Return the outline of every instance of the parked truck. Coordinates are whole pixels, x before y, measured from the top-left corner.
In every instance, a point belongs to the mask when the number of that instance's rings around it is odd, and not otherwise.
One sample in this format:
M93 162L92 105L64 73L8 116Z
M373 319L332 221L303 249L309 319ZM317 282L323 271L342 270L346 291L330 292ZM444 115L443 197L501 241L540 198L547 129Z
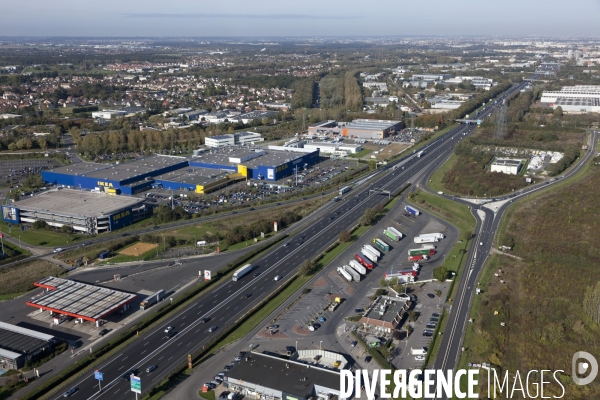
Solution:
M427 353L427 349L424 347L420 348L411 348L411 354L414 355L426 355Z
M408 261L415 262L429 259L427 255L413 255L415 256L410 256L408 257Z
M234 273L232 279L233 281L237 281L242 277L250 272L253 268L251 264L247 264L245 265L236 271Z
M436 238L431 236L424 236L426 237L420 236L418 236L414 238L414 243L434 243L439 241L440 240Z
M415 262L416 263L413 263L412 269L416 271L419 271L421 267L421 265Z
M377 238L375 239L373 239L373 243L379 248L384 251L388 251L390 250L390 246L382 240Z
M401 271L389 271L391 272L384 273L384 279L387 280L398 279L398 283L411 283L415 281L415 277L414 275L402 274Z
M402 275L409 275L415 277L418 275L418 271L415 270L411 268L412 269L407 269L401 270L398 272Z
M439 240L441 240L445 238L445 236L441 233L429 233L425 234L421 234L420 236L423 237L429 237L429 236L437 238Z
M335 302L331 303L330 307L329 305L328 311L331 312L336 311L334 310L338 307L339 303L334 301Z
M374 254L378 257L380 258L381 257L381 253L372 246L368 244L363 247L363 248L368 250Z
M383 232L383 234L394 241L399 241L401 238L401 236L397 235L394 233L387 229L386 228Z
M352 276L342 268L337 267L337 272L349 282L353 281L352 280Z
M423 249L434 249L435 251L436 247L437 246L429 244L425 244L420 247Z
M360 282L360 274L351 267L348 265L344 265L343 267L344 271L345 271L350 274L355 282Z
M160 290L144 299L140 304L140 310L144 310L148 308L154 304L162 300L165 296L165 292L164 290Z
M358 254L355 254L355 260L357 261L366 268L370 270L373 269L373 264L370 260L363 256Z
M370 251L367 249L362 249L361 252L361 254L374 263L378 262L378 257Z
M420 255L434 255L435 253L435 249L420 248L418 249L410 249L408 250L408 254L409 256Z
M356 261L354 260L350 260L349 265L359 273L363 275L366 275L367 271L365 267Z
M420 211L413 207L409 206L405 206L405 211L415 216L419 216L420 215Z

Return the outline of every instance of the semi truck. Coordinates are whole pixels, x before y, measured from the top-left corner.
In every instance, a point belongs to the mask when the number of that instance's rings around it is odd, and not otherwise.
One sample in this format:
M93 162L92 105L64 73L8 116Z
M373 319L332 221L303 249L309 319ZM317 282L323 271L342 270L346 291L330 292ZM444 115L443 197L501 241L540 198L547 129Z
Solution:
M253 268L251 264L247 264L245 265L236 271L234 273L232 279L233 281L237 281L242 277L250 272Z
M364 245L363 249L367 249L368 250L374 254L378 257L381 257L381 253L372 246L368 244L366 245Z
M413 207L409 206L405 206L405 211L415 216L419 216L420 215L420 211Z
M340 189L339 190L339 194L340 196L350 191L351 189L351 187L350 186L346 186Z
M352 280L352 276L347 272L343 269L338 267L337 270L337 272L349 282L353 281Z
M363 275L366 275L367 271L366 268L356 261L354 260L350 260L349 265L358 272Z
M445 238L445 236L441 233L429 233L425 234L421 234L420 236L423 237L428 237L430 236L435 238L439 240L441 240Z
M408 261L415 262L429 259L427 255L413 255L415 256L410 256L408 257Z
M344 271L345 271L352 276L352 279L356 282L360 282L360 274L351 267L348 265L344 265L343 267Z
M416 263L413 263L412 269L416 271L419 271L421 267L420 264L419 264L415 262Z
M412 269L407 269L401 270L398 272L402 275L407 275L415 277L418 275L418 271L415 270L411 268Z
M140 304L140 310L144 310L148 308L154 304L162 300L165 296L165 291L163 290L159 290L159 291L149 296L143 300Z
M409 256L420 255L434 255L435 253L435 249L421 248L419 249L410 249L408 250L408 254Z
M414 238L414 243L434 243L439 241L440 240L436 238L431 236L424 236L426 237L420 236L418 236Z
M425 244L420 247L423 249L436 249L436 246L435 245Z
M419 158L426 152L422 150L423 151L419 151L416 156L418 157L416 158Z
M375 263L378 262L378 257L370 251L367 249L362 249L361 252L361 254L365 256L366 258Z
M377 238L373 239L373 242L376 246L382 250L387 251L391 250L390 249L390 247L388 244L381 240Z
M361 255L357 254L355 254L355 260L357 261L366 268L370 270L373 269L373 263L365 257Z
M386 228L383 232L383 234L394 241L398 241L402 238L400 236L395 234L387 229Z

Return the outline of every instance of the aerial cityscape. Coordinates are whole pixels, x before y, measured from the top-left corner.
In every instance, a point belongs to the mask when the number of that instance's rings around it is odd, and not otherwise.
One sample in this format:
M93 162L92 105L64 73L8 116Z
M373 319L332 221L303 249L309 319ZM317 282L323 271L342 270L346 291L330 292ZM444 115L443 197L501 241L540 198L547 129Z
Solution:
M7 5L0 22L0 399L190 399L271 400L430 399L599 399L600 317L600 185L600 40L596 21L600 4L588 0L561 11L538 1L477 6L472 2L408 4L395 21L380 18L398 6L387 2L367 13L365 4L251 5L234 0L229 6L148 3L143 10L133 4L106 2L108 9L38 3L26 23L21 5Z

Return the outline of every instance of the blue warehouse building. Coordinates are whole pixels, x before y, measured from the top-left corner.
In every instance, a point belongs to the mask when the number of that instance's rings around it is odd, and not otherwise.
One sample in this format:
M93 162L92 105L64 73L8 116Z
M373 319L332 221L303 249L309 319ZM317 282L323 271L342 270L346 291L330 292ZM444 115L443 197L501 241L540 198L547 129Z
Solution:
M121 194L132 195L154 187L175 190L185 190L200 193L207 193L238 180L252 179L270 181L276 181L291 175L297 170L299 172L319 162L319 150L309 151L301 149L281 150L267 150L262 148L226 147L191 158L161 155L156 155L122 164L80 163L64 166L48 171L42 171L43 182L74 188L102 191L112 194Z

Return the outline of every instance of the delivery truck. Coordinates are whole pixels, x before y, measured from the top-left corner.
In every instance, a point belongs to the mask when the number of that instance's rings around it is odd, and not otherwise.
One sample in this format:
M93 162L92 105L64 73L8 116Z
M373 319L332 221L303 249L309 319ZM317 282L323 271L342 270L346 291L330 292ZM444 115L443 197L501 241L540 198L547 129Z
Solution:
M368 244L363 247L363 248L368 250L374 254L378 257L380 258L381 256L381 252L377 250L372 246Z
M395 228L393 227L388 227L387 230L393 233L399 237L400 239L403 238L404 234Z
M405 211L414 216L418 216L420 215L420 211L413 207L409 206L405 206Z
M409 256L420 255L433 255L435 254L435 250L434 249L420 248L418 249L410 249L408 250L408 254Z
M386 228L383 232L383 234L389 238L394 241L398 241L402 238L400 236L395 234L387 229Z
M140 304L140 310L144 310L148 308L154 304L162 300L165 296L165 291L163 290L159 290L159 291L149 296L143 300Z
M373 243L379 248L384 251L388 251L390 250L390 246L387 243L380 239L376 238L374 240L373 238Z
M245 265L236 271L234 273L232 279L233 281L237 281L242 277L250 272L253 268L251 264L247 264Z
M358 272L363 275L366 275L367 271L365 267L356 261L354 260L350 260L349 265Z
M347 272L343 269L338 267L337 270L337 272L349 282L353 281L352 280L352 276Z
M428 258L428 256L424 255L417 255L413 256L409 256L408 258L408 261L415 262L425 260L429 259Z
M361 254L374 263L378 262L378 257L370 251L367 249L362 249L361 252Z
M445 238L445 236L441 233L429 233L425 234L422 234L419 236L424 237L433 237L439 240L441 240Z
M343 268L347 273L351 275L352 279L356 282L360 282L360 274L351 267L348 265L344 265Z
M414 243L434 243L439 241L440 240L432 236L428 236L422 237L423 236L418 236L414 238Z
M397 279L399 284L400 283L411 283L415 281L415 276L400 273L400 271L392 271L384 273L384 280L388 280Z
M355 254L355 260L357 261L366 268L370 270L373 269L373 264L370 260L363 256L358 254Z

